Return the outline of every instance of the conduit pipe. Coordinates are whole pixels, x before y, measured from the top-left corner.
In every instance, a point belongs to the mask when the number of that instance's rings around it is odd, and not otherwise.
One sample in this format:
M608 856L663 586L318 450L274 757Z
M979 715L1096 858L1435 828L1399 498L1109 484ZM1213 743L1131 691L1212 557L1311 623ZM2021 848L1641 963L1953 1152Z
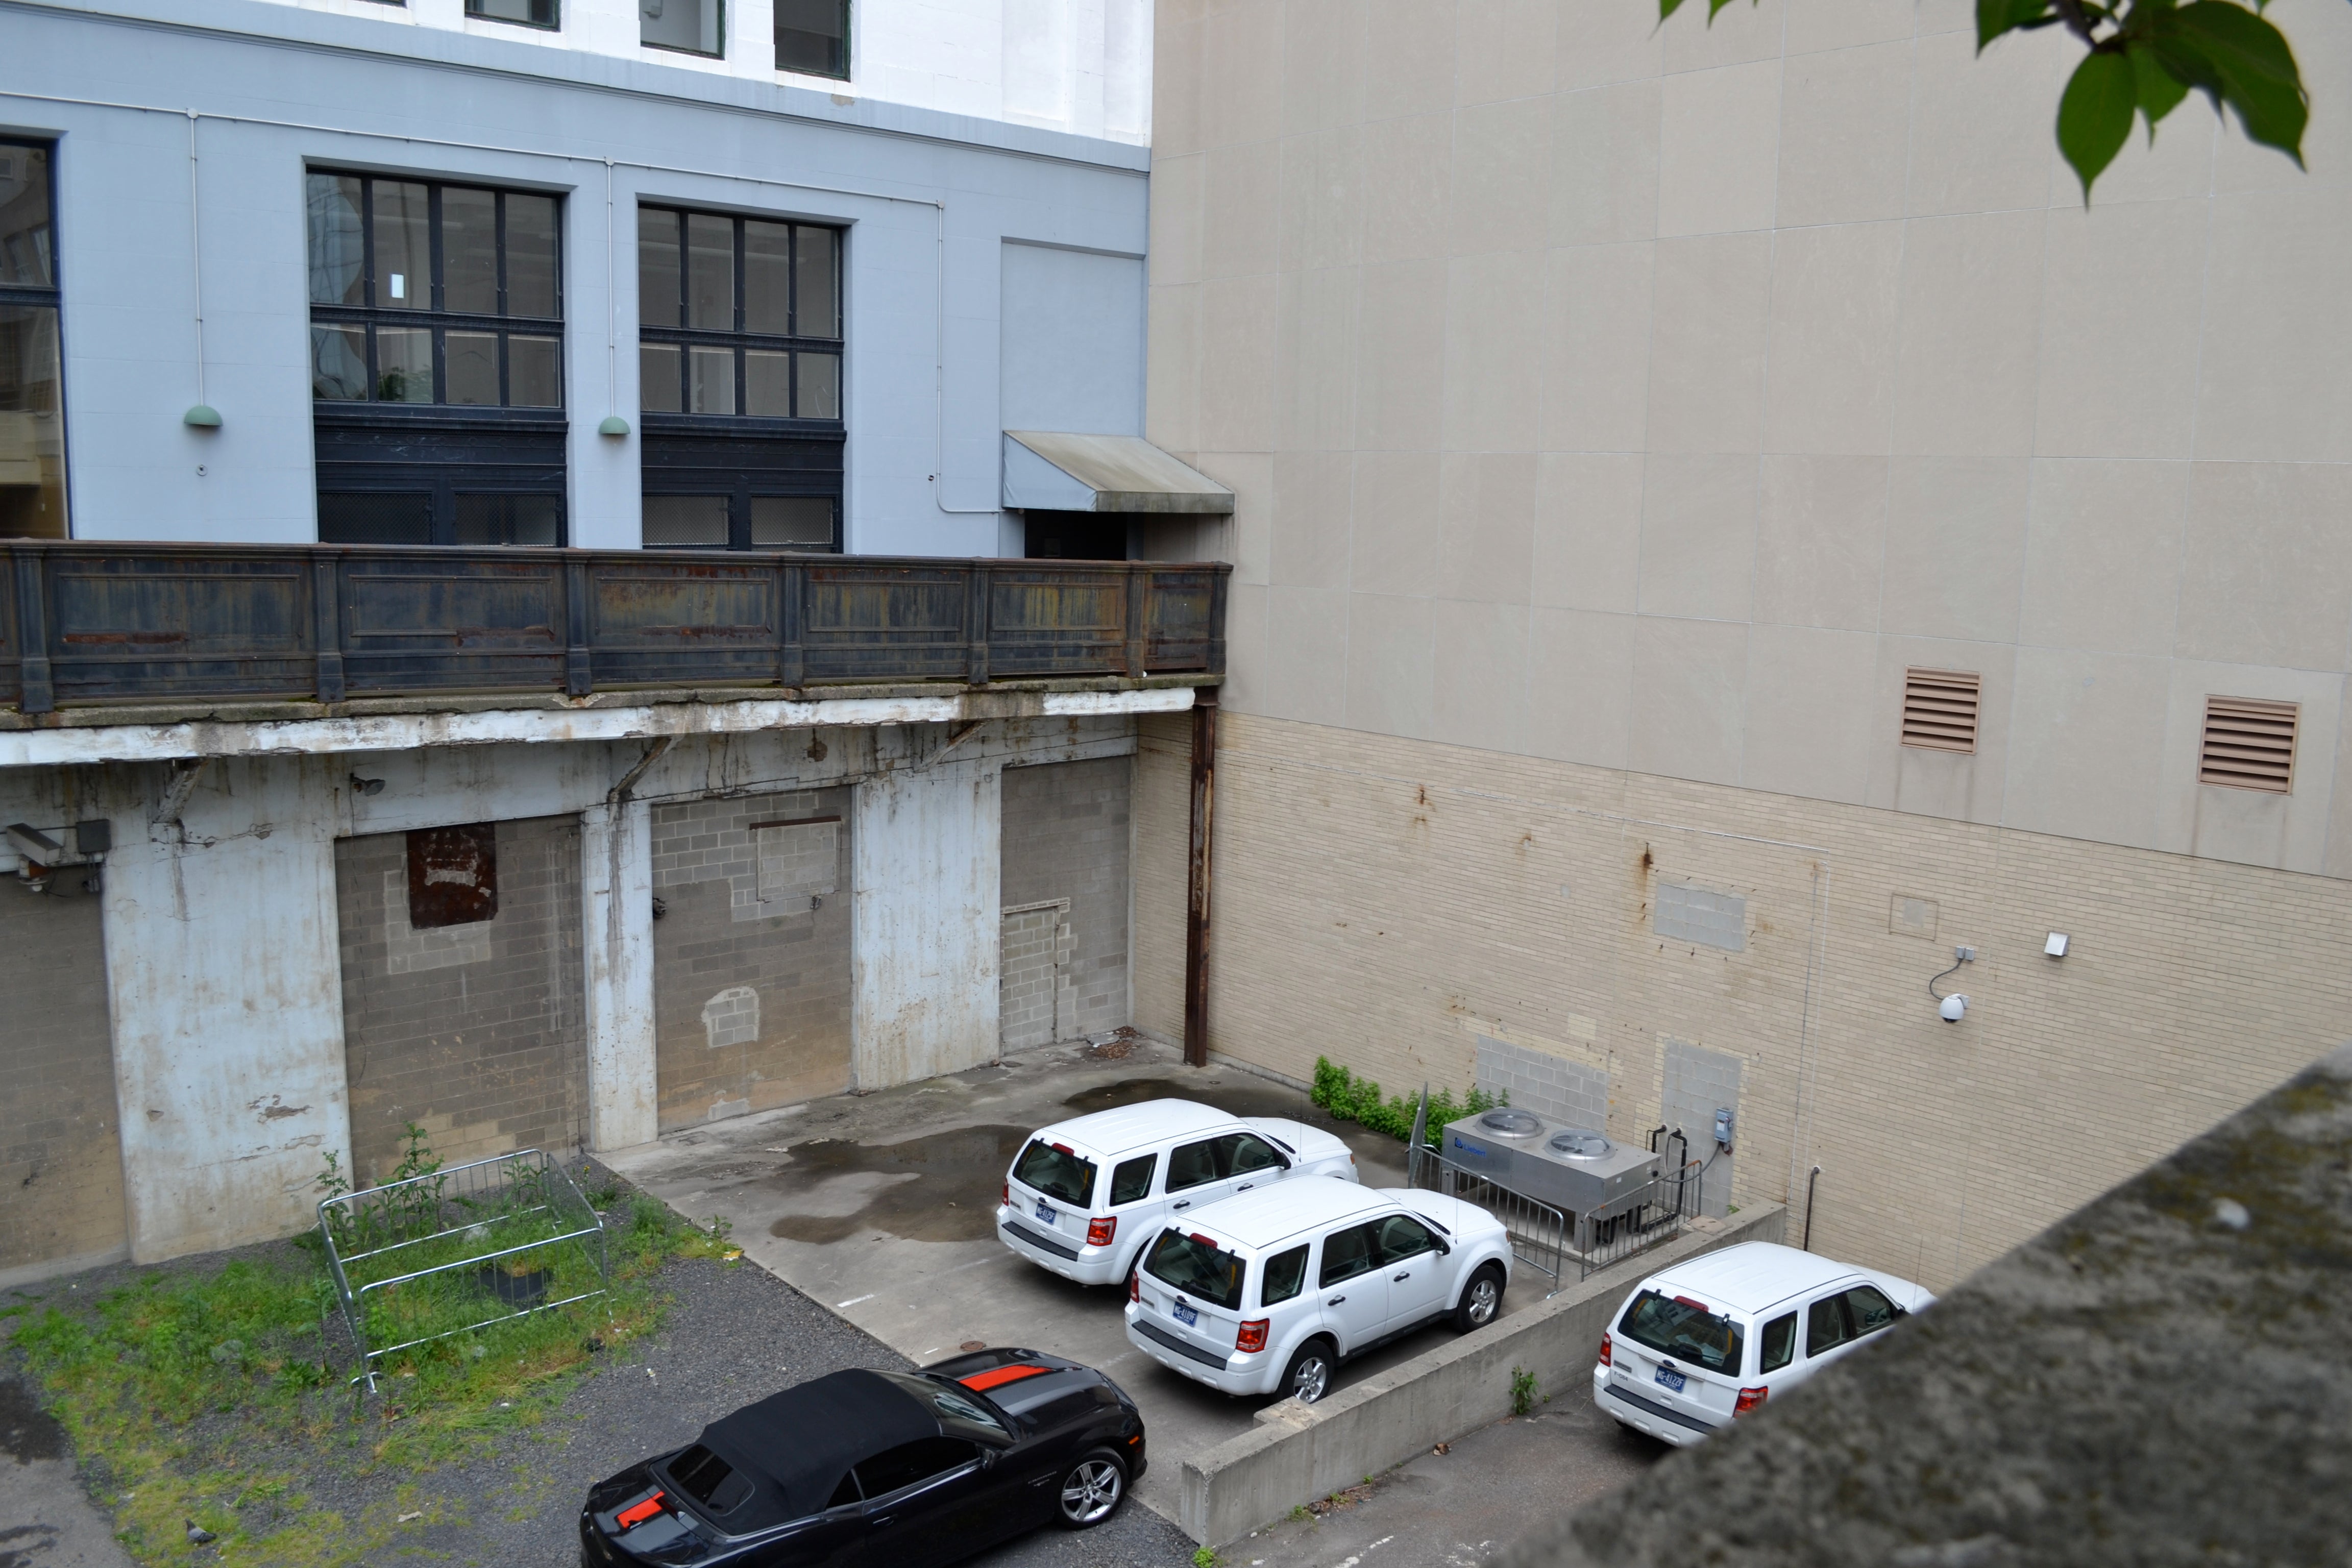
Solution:
M1210 952L1214 771L1216 742L1217 690L1214 687L1198 689L1192 712L1190 842L1189 849L1184 1019L1184 1060L1188 1066L1205 1068L1208 1064L1208 961Z

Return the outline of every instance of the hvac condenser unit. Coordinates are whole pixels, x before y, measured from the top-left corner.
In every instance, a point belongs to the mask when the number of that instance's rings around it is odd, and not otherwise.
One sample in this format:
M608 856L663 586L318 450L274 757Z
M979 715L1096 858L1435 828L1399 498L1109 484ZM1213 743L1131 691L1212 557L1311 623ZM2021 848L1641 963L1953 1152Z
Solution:
M1661 1157L1645 1150L1618 1145L1600 1132L1559 1122L1524 1110L1502 1108L1450 1122L1444 1130L1443 1154L1450 1163L1505 1188L1566 1212L1573 1224L1580 1216L1601 1222L1641 1205L1661 1167Z

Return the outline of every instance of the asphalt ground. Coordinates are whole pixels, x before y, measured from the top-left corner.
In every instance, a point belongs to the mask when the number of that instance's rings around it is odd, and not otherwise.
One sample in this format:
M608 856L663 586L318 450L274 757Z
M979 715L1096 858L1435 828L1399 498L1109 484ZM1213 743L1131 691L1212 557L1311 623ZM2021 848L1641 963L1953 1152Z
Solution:
M996 1238L993 1214L1006 1170L1032 1131L1094 1110L1168 1096L1200 1100L1238 1114L1304 1119L1349 1141L1366 1185L1405 1184L1402 1142L1327 1117L1297 1090L1230 1067L1189 1069L1169 1047L1138 1039L1127 1055L1107 1059L1080 1043L1030 1051L963 1073L865 1095L843 1095L684 1131L604 1157L609 1166L699 1224L723 1218L750 1258L919 1364L953 1353L966 1342L1029 1347L1066 1355L1108 1372L1138 1401L1150 1432L1153 1464L1136 1493L1154 1511L1174 1518L1181 1462L1251 1428L1253 1414L1268 1401L1231 1397L1168 1371L1127 1342L1119 1288L1076 1286L1015 1256ZM1337 1387L1444 1343L1454 1331L1440 1325L1418 1331L1340 1368ZM1506 1314L1541 1299L1532 1276L1506 1294Z
M279 1456L314 1505L356 1520L391 1507L397 1491L399 1511L416 1514L369 1563L478 1564L485 1568L572 1568L579 1561L576 1511L588 1486L648 1455L687 1444L708 1422L782 1387L846 1367L905 1368L907 1359L756 1266L691 1259L667 1266L657 1282L674 1301L658 1332L608 1353L539 1428L502 1435L481 1458L422 1472L355 1467L331 1450ZM105 1510L90 1500L105 1492L103 1456L83 1456L79 1473L64 1435L10 1366L0 1376L0 1568L128 1568ZM1091 1532L1041 1531L972 1561L993 1568L1154 1568L1191 1563L1193 1544L1160 1515L1132 1503ZM109 1290L133 1277L128 1265L30 1289ZM236 1441L236 1427L200 1423L188 1433L201 1464L205 1443ZM187 1551L190 1563L217 1561L209 1549Z

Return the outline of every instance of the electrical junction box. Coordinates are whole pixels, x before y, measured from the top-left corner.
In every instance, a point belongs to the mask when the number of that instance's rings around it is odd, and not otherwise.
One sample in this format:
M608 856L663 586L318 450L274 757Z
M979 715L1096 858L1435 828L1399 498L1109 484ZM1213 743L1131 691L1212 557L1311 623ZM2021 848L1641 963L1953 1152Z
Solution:
M1733 1142L1735 1121L1735 1113L1730 1108L1718 1108L1715 1113L1715 1141L1721 1147L1727 1149Z

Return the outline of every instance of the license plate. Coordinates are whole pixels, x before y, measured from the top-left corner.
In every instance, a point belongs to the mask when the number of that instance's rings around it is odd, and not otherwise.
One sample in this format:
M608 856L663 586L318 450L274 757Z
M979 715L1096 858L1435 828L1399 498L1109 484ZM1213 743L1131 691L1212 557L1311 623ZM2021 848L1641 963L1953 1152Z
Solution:
M1189 1304L1179 1300L1173 1306L1172 1312L1178 1321L1189 1327L1196 1325L1199 1320L1198 1310Z
M1654 1374L1656 1383L1673 1392L1682 1393L1686 1385L1686 1378L1683 1373L1661 1366Z
M1051 1205L1043 1200L1039 1200L1035 1205L1035 1215L1038 1220L1049 1226L1056 1225L1059 1214Z

